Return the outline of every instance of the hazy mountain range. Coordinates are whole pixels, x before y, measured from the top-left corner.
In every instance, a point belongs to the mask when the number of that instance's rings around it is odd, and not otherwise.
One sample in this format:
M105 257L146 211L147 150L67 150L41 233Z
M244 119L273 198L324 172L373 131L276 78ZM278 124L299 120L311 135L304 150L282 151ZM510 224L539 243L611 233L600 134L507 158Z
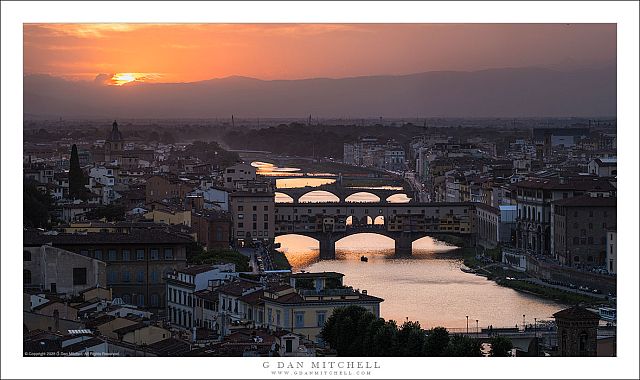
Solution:
M584 117L616 115L616 70L614 66L605 68L564 71L542 68L505 68L470 72L452 71L439 71L397 76L370 76L334 79L321 78L298 80L262 80L238 76L187 83L134 83L121 86L108 86L95 81L72 81L45 75L28 75L24 77L24 117L81 118L206 118L238 116L243 117L364 117L489 117L568 116Z

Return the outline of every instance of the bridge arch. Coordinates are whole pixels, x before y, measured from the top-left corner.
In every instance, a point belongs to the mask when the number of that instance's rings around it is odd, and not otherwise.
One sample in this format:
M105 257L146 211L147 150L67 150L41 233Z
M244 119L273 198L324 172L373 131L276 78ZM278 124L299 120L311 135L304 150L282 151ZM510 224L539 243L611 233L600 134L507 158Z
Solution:
M394 248L394 239L383 231L373 230L371 231L366 231L349 234L340 238L335 241L336 245L341 245L338 243L346 244L350 243L346 240L361 238L367 238L366 234L367 235L375 235L379 236L384 237L384 240L390 243L388 248ZM365 242L364 244L359 244L356 250L361 249L370 249L373 247L367 247ZM380 248L377 244L376 249Z
M396 193L386 198L386 202L391 203L408 203L410 202L412 198L411 198L405 193Z
M340 202L340 198L333 193L325 190L313 190L306 193L299 197L298 202L301 203L323 203ZM331 200L327 200L328 197Z
M371 192L365 191L357 191L347 196L344 200L346 202L358 203L381 202L381 198L377 195Z
M274 193L275 197L275 203L294 203L294 198L289 195L283 192L277 191Z
M374 218L373 223L375 225L384 225L385 223L385 217L383 215L379 215Z

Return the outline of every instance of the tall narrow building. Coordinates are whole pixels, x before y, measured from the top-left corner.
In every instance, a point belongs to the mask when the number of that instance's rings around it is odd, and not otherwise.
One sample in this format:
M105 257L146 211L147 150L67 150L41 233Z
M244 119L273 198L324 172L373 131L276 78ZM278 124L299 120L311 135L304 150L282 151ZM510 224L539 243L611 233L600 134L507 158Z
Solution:
M107 138L104 147L104 161L107 162L118 161L122 161L122 157L124 146L124 140L121 132L119 131L117 122L115 120L112 125L112 129Z

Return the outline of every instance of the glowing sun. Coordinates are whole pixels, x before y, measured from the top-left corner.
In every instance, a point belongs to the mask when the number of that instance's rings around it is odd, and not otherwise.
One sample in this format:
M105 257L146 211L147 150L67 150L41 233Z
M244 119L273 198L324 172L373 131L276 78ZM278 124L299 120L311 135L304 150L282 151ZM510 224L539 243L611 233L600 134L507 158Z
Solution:
M136 81L139 77L134 73L115 73L111 79L112 83L116 85L124 85L124 84Z

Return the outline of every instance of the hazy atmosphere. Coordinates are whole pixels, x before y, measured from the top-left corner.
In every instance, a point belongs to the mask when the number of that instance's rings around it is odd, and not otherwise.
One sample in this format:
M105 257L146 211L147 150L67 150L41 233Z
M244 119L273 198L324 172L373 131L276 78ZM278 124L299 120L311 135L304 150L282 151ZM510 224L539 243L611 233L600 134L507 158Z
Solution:
M465 25L445 24L193 24L171 25L134 24L29 24L24 27L25 116L30 117L228 117L230 113L247 117L298 117L310 114L322 117L352 117L459 116L463 117L570 116L610 116L616 114L616 27L612 24L469 24Z

